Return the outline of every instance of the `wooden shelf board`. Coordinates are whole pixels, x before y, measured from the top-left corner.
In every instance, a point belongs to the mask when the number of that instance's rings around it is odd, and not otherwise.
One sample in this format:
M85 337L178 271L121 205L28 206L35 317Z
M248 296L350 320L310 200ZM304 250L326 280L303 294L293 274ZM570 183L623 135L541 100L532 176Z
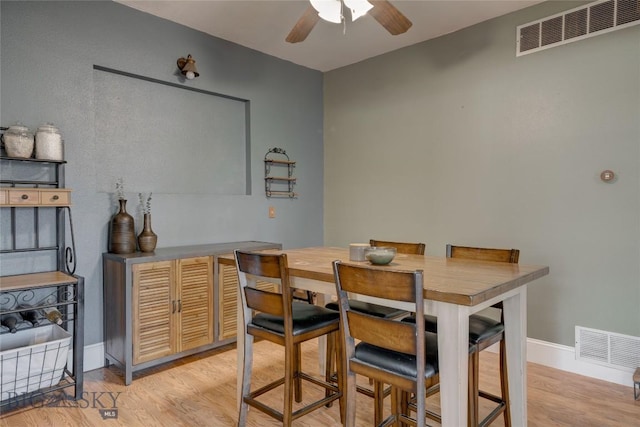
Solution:
M265 162L266 163L282 164L289 165L295 165L296 162L295 161L277 160L270 159L266 159Z
M296 178L271 176L273 177L265 177L265 180L269 180L273 181L277 180L282 181L296 181Z
M54 285L67 284L75 284L78 280L74 277L60 271L48 271L50 272L33 273L8 276L0 276L0 291L12 291L30 288L56 286Z
M43 159L14 157L4 156L0 156L0 159L3 160L21 161L25 162L42 163L50 163L63 164L68 163L64 160L53 160Z

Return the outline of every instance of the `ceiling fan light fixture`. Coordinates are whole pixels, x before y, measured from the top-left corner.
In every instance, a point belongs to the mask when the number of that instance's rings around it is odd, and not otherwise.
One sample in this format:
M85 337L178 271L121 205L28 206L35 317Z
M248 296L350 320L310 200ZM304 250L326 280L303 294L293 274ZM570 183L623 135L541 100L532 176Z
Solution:
M352 21L356 21L359 18L367 14L374 6L366 0L343 0L345 5L351 10Z
M310 4L305 10L285 39L289 43L296 43L304 41L320 19L331 22L338 23L344 23L344 18L342 12L344 6L348 7L351 11L351 19L354 21L363 15L368 14L392 35L397 35L405 33L412 26L412 22L405 16L387 0L376 0L372 2L364 0L341 0L309 0Z
M342 23L341 0L310 0L310 2L313 7L318 13L319 17L326 21L334 23Z

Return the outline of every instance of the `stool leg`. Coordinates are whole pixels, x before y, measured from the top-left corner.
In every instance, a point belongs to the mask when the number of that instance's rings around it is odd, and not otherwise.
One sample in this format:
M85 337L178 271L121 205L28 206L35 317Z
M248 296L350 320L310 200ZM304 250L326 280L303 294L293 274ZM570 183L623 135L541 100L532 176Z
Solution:
M243 427L246 425L246 421L248 410L248 404L244 401L244 397L249 395L250 389L252 370L253 344L254 339L252 335L245 333L244 344L244 361L242 374L242 383L241 398L238 421L238 427Z
M327 334L326 343L325 370L325 382L332 383L332 379L334 371L334 358L338 359L337 355L336 344L339 339L335 333ZM329 397L331 391L327 390L325 392L325 397ZM325 406L330 408L332 405L332 401Z
M501 339L499 347L500 357L500 375L502 398L505 403L504 417L504 421L505 427L511 427L510 400L509 394L508 377L508 371L506 353L506 344L505 339Z
M398 415L400 410L401 402L401 396L400 398L401 391L393 385L391 391L391 413L395 418L393 426L397 427L401 426L398 419Z
M283 427L290 427L292 422L293 403L294 393L294 379L296 367L295 354L296 350L295 349L296 345L291 343L285 343L285 367L284 390L283 421Z
M356 374L351 371L347 368L344 372L345 378L344 383L346 384L346 388L343 392L346 396L345 427L355 427L356 415ZM342 366L346 367L348 362L346 361L342 361Z
M384 419L384 383L376 380L373 385L374 393L374 422L377 427Z
M470 353L468 360L468 377L469 375L468 384L468 427L477 427L479 420L479 376L478 370L479 356L479 352Z
M398 416L403 415L409 415L409 402L411 393L407 392L403 390L399 390L400 392L400 410ZM402 427L408 426L409 425L403 422L399 422L399 425ZM417 423L417 426L424 425L424 418L421 424L419 420ZM416 418L418 418L419 411L417 411Z
M301 348L299 343L294 346L294 353L295 369L293 379L294 377L294 385L295 401L299 403L302 401L302 379L300 375L301 369Z
M329 334L329 340L334 341L335 345L336 366L337 374L338 387L341 394L339 401L341 424L344 425L346 418L346 391L345 365L342 356L342 346L341 342L340 331Z

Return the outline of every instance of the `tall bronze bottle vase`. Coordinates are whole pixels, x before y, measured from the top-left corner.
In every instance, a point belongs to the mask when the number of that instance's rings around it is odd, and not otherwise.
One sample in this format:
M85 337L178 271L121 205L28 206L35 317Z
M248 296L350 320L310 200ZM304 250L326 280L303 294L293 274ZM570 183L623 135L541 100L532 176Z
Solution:
M142 252L154 252L157 242L157 236L151 228L151 213L144 213L144 221L143 228L141 232L138 236L138 246Z
M119 211L113 217L110 224L110 229L109 252L120 254L126 254L136 252L136 237L133 217L126 212L126 204L127 200L123 199L119 199Z

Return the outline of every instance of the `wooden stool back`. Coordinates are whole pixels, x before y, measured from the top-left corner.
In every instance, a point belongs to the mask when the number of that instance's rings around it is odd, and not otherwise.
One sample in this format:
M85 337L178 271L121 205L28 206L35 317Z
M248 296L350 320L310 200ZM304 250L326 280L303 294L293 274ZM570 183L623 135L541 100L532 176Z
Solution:
M380 247L395 247L398 253L405 254L409 254L424 255L426 247L425 243L419 243L397 242L380 240L370 239L370 245Z

